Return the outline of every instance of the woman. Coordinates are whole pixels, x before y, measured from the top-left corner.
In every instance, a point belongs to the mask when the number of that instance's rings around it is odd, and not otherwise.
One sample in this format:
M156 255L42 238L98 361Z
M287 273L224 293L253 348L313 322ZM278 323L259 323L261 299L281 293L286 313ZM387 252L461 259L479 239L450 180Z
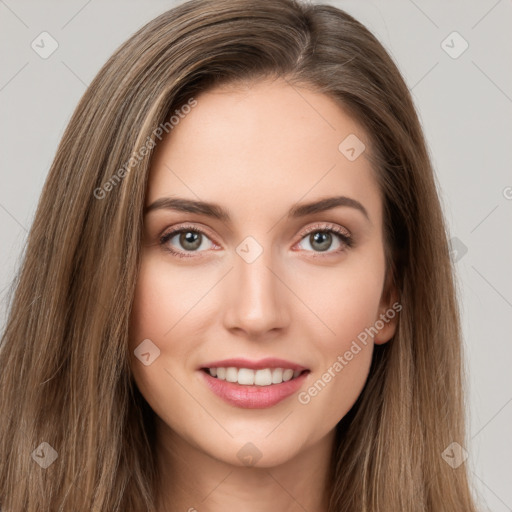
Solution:
M3 510L200 511L233 510L398 511L476 511L464 462L465 441L460 326L444 220L422 131L407 87L382 45L354 18L334 7L285 1L192 0L155 18L122 45L102 68L78 105L60 144L41 197L15 291L1 348L0 503Z

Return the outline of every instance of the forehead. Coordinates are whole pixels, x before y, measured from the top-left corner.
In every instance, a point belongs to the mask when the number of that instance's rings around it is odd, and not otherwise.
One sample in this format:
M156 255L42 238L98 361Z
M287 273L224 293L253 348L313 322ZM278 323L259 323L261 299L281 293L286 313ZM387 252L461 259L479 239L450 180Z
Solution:
M368 137L358 124L330 97L305 88L291 85L281 79L270 82L264 81L237 87L230 86L220 87L196 96L197 105L184 115L165 138L159 143L153 156L146 205L163 196L177 196L216 202L225 205L228 210L248 216L265 211L275 211L280 206L289 208L298 201L308 201L324 196L343 195L354 198L364 204L373 220L379 222L381 213L380 194L373 170L363 151L355 160L347 159L345 140L370 146Z

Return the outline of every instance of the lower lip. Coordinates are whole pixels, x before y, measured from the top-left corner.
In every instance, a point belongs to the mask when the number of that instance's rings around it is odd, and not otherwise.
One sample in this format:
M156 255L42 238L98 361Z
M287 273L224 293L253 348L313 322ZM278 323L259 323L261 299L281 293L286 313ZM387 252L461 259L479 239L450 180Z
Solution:
M309 373L305 372L293 379L279 384L273 384L268 386L242 385L230 382L213 377L204 370L199 370L205 380L211 391L230 404L237 407L253 409L259 409L271 407L298 391Z

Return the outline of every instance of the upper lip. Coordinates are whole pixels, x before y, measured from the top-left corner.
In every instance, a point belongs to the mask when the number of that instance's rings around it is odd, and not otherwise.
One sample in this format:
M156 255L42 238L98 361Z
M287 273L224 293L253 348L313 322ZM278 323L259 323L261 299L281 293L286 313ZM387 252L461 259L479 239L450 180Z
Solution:
M307 370L307 368L299 364L279 358L268 357L268 358L261 359L256 361L252 361L244 358L234 358L210 362L201 366L201 368L226 368L228 367L245 368L256 370L270 368L278 368L291 369L295 371L300 371Z

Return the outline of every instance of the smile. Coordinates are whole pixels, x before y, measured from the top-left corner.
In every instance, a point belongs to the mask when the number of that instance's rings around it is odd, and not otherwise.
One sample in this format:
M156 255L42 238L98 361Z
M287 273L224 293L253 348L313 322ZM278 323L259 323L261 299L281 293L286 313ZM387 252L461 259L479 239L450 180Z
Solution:
M262 409L271 407L300 391L309 375L310 370L295 370L279 368L264 368L256 370L232 367L213 367L211 368L203 368L198 373L211 392L230 405L238 408L253 409ZM254 384L244 384L239 382L250 382L254 379ZM226 378L232 379L232 383ZM216 376L211 375L216 372Z
M303 371L286 368L267 368L255 370L247 368L224 367L203 369L211 376L217 379L246 386L269 386L283 383L289 381L298 377Z

